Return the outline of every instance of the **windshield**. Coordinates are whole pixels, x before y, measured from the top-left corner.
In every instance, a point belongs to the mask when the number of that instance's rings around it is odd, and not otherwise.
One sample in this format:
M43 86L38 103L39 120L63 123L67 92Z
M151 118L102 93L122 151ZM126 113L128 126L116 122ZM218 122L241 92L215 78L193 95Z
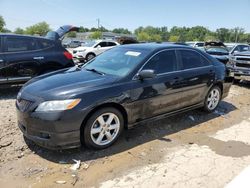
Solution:
M227 55L228 51L224 48L210 48L206 50L207 52L212 53L226 53Z
M90 70L90 69L94 69L99 72L106 74L109 74L117 76L122 77L126 75L132 71L132 70L151 52L146 50L136 49L137 50L121 47L117 47L112 49L105 52L98 56L90 62L86 64L83 68Z

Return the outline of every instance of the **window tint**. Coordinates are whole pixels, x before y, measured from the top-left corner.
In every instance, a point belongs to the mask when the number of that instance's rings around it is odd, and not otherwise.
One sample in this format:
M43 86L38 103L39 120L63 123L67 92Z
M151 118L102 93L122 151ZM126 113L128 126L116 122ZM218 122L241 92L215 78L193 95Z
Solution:
M156 74L158 74L170 72L177 70L177 64L175 52L174 50L169 50L161 52L156 55L145 65L143 69L151 69L155 70Z
M7 37L6 43L6 47L5 47L7 52L12 52L27 51L34 50L36 49L36 45L35 40L31 39L33 38L16 37Z
M183 67L183 69L187 69L200 67L209 65L209 63L203 56L198 53L194 51L188 50L180 50L179 52Z
M106 42L101 42L95 46L98 47L96 46L105 47L107 46Z
M112 42L107 42L107 46L116 46L116 43Z
M39 49L43 49L48 48L53 46L55 44L53 42L48 40L40 39L39 42Z
M239 53L240 52L249 51L250 49L250 47L246 45L239 45L238 48Z

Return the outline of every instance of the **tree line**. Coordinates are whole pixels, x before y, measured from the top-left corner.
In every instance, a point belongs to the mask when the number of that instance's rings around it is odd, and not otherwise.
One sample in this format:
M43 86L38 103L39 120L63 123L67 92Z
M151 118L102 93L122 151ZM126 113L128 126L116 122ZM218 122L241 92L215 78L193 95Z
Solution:
M207 28L202 26L188 27L179 27L175 26L169 29L167 26L161 27L155 27L151 26L143 27L139 27L132 32L125 28L116 28L112 30L108 30L108 29L102 26L98 28L92 27L94 28L87 28L82 26L79 28L79 32L93 32L89 37L94 39L102 37L102 32L106 32L108 31L120 34L134 34L139 41L160 42L167 41L174 42L197 41L206 41L213 40L225 42L235 42L250 43L250 33L245 32L244 28L236 27L231 29L225 28L219 28L214 31L212 31ZM37 35L44 36L47 32L51 30L49 24L45 22L41 22L34 25L25 28L25 29L17 27L13 32L13 33L20 34ZM0 32L12 32L9 29L5 28L6 23L1 15L0 18ZM76 32L70 32L67 37L77 37Z

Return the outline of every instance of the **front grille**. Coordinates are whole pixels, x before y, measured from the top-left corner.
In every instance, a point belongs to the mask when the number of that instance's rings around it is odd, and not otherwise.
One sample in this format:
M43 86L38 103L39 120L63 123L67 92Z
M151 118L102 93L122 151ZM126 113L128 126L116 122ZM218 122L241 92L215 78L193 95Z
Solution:
M19 99L18 101L17 99L17 106L20 111L24 112L28 111L31 106L33 103L32 101L27 100L23 99Z
M242 61L246 61L250 62L250 58L242 57L237 57L237 60Z
M246 63L236 63L236 65L237 67L250 68L250 64Z

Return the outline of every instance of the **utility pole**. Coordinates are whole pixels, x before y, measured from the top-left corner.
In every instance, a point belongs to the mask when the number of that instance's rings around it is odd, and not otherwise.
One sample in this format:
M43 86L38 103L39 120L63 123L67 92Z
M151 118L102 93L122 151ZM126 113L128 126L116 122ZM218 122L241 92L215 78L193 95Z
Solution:
M97 21L98 27L98 31L100 27L100 19L98 17Z

